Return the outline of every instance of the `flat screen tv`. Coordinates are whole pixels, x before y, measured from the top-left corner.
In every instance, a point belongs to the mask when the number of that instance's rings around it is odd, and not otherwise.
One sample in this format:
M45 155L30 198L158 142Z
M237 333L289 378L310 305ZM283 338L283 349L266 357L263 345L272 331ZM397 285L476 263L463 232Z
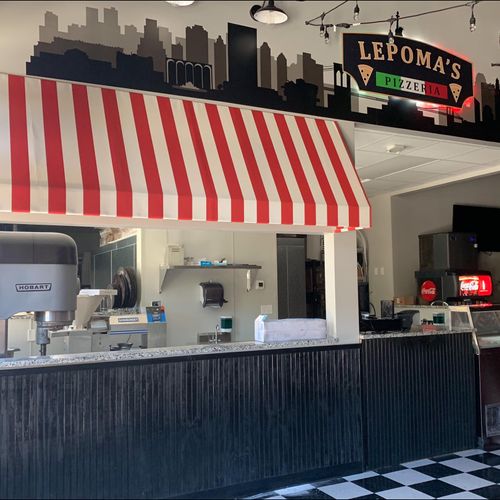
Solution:
M478 247L479 251L486 251L495 252L500 251L500 208L479 206L459 205L453 205L453 232L472 232L476 234Z

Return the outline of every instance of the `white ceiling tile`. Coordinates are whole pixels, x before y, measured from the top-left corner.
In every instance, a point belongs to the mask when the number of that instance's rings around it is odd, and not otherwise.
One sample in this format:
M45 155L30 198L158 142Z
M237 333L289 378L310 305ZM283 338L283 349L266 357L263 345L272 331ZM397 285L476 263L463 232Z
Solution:
M431 173L427 172L419 171L415 169L411 169L395 173L383 178L379 180L391 180L404 183L408 183L409 185L418 184L422 184L446 177L446 174Z
M437 160L417 167L413 170L424 172L440 174L445 174L451 176L461 172L465 170L477 169L477 165L470 163L461 162L449 160Z
M386 134L358 128L355 128L355 139L356 149L361 148L374 142L377 142L386 138L390 137L390 134Z
M379 194L395 191L404 187L406 187L405 184L400 183L388 182L381 180L373 180L375 181L368 182L363 184L366 194L370 197Z
M396 157L380 162L368 167L361 168L357 171L362 178L370 178L372 179L411 168L424 163L428 162L428 158L422 158L398 155Z
M355 161L359 176L362 180L370 179L369 183L364 181L363 186L368 196L372 197L379 194L388 193L411 187L416 187L435 181L446 182L448 178L486 168L497 167L500 173L500 146L490 145L484 146L460 141L444 140L438 136L430 138L426 137L416 137L398 129L396 133L379 132L362 128L355 128ZM387 147L395 144L408 146L400 155L391 154L386 152Z
M463 155L479 149L477 145L468 145L463 143L447 141L441 141L430 146L413 150L408 150L405 154L412 156L417 156L438 159L446 159Z
M406 154L419 148L428 147L434 145L437 141L429 139L417 138L410 136L406 136L399 134L394 134L383 139L383 140L363 146L359 147L366 151L379 152L377 153L387 152L387 148L394 145L403 145L407 148L400 154Z
M355 167L358 169L366 167L388 159L392 159L392 155L385 153L376 153L360 150L355 150Z
M484 147L467 153L450 157L459 159L459 161L468 162L476 164L484 164L492 162L500 161L500 147L494 148Z

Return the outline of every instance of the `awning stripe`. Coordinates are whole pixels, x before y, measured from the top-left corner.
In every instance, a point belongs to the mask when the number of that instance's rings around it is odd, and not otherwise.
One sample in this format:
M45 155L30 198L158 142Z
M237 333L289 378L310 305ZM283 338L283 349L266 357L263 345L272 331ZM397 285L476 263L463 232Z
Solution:
M28 153L30 188L30 212L41 213L48 213L48 198L49 192L48 173L44 135L42 94L40 82L28 79L25 82L26 110L26 119L28 130ZM30 140L32 136L35 140Z
M288 157L284 144L280 137L280 133L275 119L272 113L263 113L269 135L272 139L272 145L278 159L279 165L288 189L292 203L293 211L293 225L305 226L304 213L304 202L302 198L300 186L298 184Z
M259 134L252 110L248 109L242 109L240 110L244 125L248 134L250 143L262 180L266 192L269 205L269 224L281 224L281 201L270 166L267 160L266 154Z
M317 227L344 230L370 226L370 207L337 122L330 120L154 94L59 81L0 74L0 134L6 139L0 142L0 212L24 212L97 216L260 224L274 224L307 228Z
M43 114L48 183L48 213L66 214L66 183L63 156L57 90L57 85L55 81L42 80L41 85Z
M160 112L165 139L169 154L177 191L178 201L178 218L181 220L192 220L192 195L180 144L172 110L170 99L165 97L158 96L157 100Z
M0 142L0 210L9 212L13 210L12 205L12 175L11 168L12 163L11 158L11 145L9 139L10 135L10 123L9 110L10 106L9 97L9 78L0 78L0 135L3 139Z
M99 191L101 215L112 216L117 216L117 199L118 195L116 182L111 153L111 146L108 137L104 105L102 92L99 87L87 87L90 116L92 125L91 129L96 156L96 160L99 183Z
M240 187L231 155L225 135L223 130L221 120L217 108L214 104L205 104L206 109L212 132L230 194L231 200L231 222L244 222L244 205L242 192Z
M284 115L275 114L275 119L291 165L304 202L304 221L305 225L316 225L316 205L309 185L306 178L301 162L299 158L287 125L286 120Z
M149 200L148 190L137 133L134 125L135 121L132 106L130 93L117 90L116 95L120 121L122 125L122 133L125 155L131 187L132 197L132 212L133 216L143 218L148 218Z
M130 96L135 123L135 127L141 156L148 193L148 218L159 219L163 219L163 193L153 146L143 95L136 93L131 93Z
M9 75L9 107L10 129L11 161L12 195L12 211L17 212L30 212L30 172L28 148L27 111L26 106L25 83L24 77Z
M371 227L371 209L357 171L354 165L354 161L350 149L347 145L344 136L341 131L337 122L333 121L325 121L325 126L329 131L336 150L344 169L350 186L354 193L356 200L364 199L367 201L363 204L358 202L354 206L359 210L359 223L357 227ZM344 147L338 147L340 143Z
M99 180L91 122L87 87L83 85L73 84L72 88L74 111L78 143L78 150L80 161L83 190L83 215L96 216L100 215L100 189Z
M329 134L324 121L320 120L315 120L315 123L319 131L329 157L341 186L342 190L344 194L348 205L353 208L349 211L349 225L355 227L359 226L359 208L350 184L348 180L334 144L331 135Z
M106 122L113 168L116 186L117 196L117 202L116 213L118 217L132 217L133 213L132 198L132 189L128 166L117 100L115 91L111 89L102 89L102 93Z
M211 173L208 161L201 137L200 131L194 110L192 101L184 100L183 104L187 119L193 145L197 160L198 166L202 180L206 195L206 221L218 221L218 211L217 194Z
M338 226L338 205L332 190L325 173L320 159L304 117L296 116L295 119L303 138L306 149L314 169L318 182L320 186L327 205L327 226Z
M255 122L265 153L281 202L281 218L282 224L293 224L293 209L292 200L277 156L269 132L265 119L261 111L255 110L252 112Z
M56 81L61 141L62 153L62 159L64 167L65 183L66 212L83 215L82 178L82 173L81 164L79 160L79 152L75 116L73 112L74 107L72 87ZM70 112L64 112L64 110L70 110Z
M256 217L257 223L265 224L269 223L269 201L263 181L258 167L253 149L243 119L240 109L232 107L229 109L238 140L252 185L257 203L257 212Z

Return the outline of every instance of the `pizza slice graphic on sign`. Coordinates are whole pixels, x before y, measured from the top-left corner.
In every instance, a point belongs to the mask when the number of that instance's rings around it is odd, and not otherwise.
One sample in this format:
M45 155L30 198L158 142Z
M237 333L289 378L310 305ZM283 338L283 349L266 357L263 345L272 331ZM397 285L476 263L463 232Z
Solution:
M357 66L360 73L365 86L367 85L369 81L373 71L373 68L369 66L364 64L361 64Z
M458 84L454 83L450 83L449 86L451 90L453 97L456 103L458 102L461 93L462 87L462 86Z

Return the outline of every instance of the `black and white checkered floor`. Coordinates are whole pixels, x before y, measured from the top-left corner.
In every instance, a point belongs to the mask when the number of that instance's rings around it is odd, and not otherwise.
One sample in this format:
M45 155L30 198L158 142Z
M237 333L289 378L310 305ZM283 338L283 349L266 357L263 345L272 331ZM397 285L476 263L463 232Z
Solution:
M489 453L482 450L468 450L454 454L402 464L398 467L387 468L319 482L294 486L248 497L254 499L280 499L287 498L302 499L414 499L500 499L500 450Z

